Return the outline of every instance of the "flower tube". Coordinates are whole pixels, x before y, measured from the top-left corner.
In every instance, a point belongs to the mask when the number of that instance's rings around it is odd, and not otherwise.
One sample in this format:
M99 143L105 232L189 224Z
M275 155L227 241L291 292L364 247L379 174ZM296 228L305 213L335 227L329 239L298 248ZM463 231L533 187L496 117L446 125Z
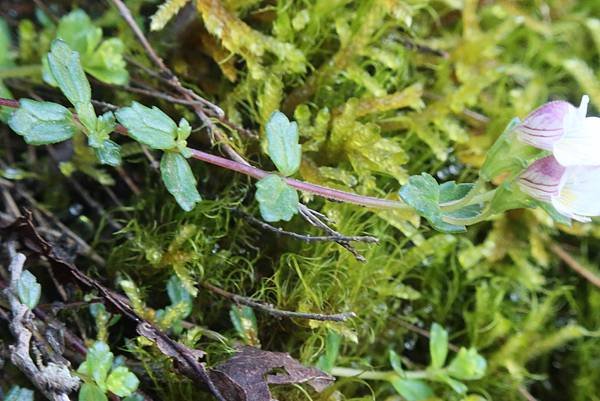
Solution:
M600 117L586 117L589 100L588 96L583 96L578 109L566 101L555 101L547 103L532 112L515 128L518 134L519 139L537 148L551 151L556 160L563 166L600 166Z
M593 216L600 216L600 166L573 166L565 167L553 156L547 156L532 163L519 177L519 184L523 192L538 200L551 203L558 212L570 218L583 222L589 222Z

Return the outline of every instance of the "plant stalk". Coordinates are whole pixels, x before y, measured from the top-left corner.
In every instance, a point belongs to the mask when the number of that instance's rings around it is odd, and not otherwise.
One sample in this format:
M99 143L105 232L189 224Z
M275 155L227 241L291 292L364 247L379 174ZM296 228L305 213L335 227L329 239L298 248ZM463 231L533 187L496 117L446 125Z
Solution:
M400 201L360 195L323 186L291 178L283 177L287 184L299 190L323 197L331 200L354 204L366 207L382 209L394 209L413 210L409 206ZM196 149L188 148L194 158L223 168L241 173L257 179L261 179L273 173L262 170L256 167L205 152ZM17 100L0 98L0 106L19 108L19 103ZM114 131L127 136L127 130L122 125L117 125Z
M341 367L333 367L330 373L335 376L342 377L353 377L370 380L380 380L389 381L396 378L419 379L427 378L429 375L427 371L409 371L405 372L401 375L394 371L370 371L358 369Z

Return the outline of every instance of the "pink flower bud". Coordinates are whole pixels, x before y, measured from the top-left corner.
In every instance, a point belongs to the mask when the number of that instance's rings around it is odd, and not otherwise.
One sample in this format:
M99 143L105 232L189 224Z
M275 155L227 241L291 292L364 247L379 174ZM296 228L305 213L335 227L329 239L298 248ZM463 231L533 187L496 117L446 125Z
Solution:
M522 191L541 201L551 203L558 212L570 218L584 222L589 222L591 217L600 215L600 166L571 166L565 167L559 163L554 156L547 156L532 163L520 176L518 181Z
M524 142L541 149L552 150L554 143L560 139L564 132L564 123L566 115L576 110L574 106L565 101L552 101L541 106L529 114L524 120L516 129L520 139Z
M533 163L523 172L519 178L519 183L523 192L527 193L534 198L543 201L550 202L554 196L558 195L560 191L560 183L566 168L560 165L553 156L548 156L538 160Z

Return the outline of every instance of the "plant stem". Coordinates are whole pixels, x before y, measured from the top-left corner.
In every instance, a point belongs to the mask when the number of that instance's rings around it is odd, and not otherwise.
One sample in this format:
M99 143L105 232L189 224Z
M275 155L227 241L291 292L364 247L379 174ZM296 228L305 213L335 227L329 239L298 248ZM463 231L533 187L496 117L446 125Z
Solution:
M410 209L410 207L402 202L374 197L360 195L305 182L291 178L284 178L287 184L299 190L311 193L329 199L368 207L390 209ZM261 179L273 173L271 173L252 166L241 163L195 149L188 148L191 152L193 158L234 171L242 173L257 179Z
M411 371L405 372L401 377L396 371L368 371L359 369L340 367L333 367L331 371L332 375L340 377L355 377L370 380L383 380L388 381L400 377L410 379L421 379L429 377L428 371Z
M317 195L328 199L367 207L383 209L397 209L412 210L409 206L400 201L386 199L360 195L310 183L291 178L284 178L287 184L299 190ZM273 173L271 173L250 165L242 163L195 149L189 148L193 158L227 169L247 175L257 179L261 179ZM19 102L16 100L0 98L0 106L5 106L15 108L19 107ZM127 130L122 126L118 124L115 128L115 132L127 135Z
M15 78L25 77L35 75L41 75L41 65L26 65L24 66L19 66L0 68L0 79Z

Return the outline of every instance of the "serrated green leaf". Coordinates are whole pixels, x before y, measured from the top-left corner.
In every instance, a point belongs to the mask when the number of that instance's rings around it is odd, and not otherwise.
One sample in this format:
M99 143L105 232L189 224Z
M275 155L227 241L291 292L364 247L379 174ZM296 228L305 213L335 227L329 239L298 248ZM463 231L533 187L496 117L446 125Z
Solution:
M129 135L139 142L145 144L154 149L170 149L176 146L175 138L177 127L174 121L157 107L150 108L133 101L132 106L119 109L115 114L119 122L128 129Z
M447 371L452 377L462 380L474 380L482 378L485 374L487 363L484 357L479 354L474 348L467 349L463 347L459 351L458 353L448 366Z
M95 149L96 155L101 164L104 164L114 166L119 166L121 163L120 146L114 142L110 140L105 140L101 147Z
M128 71L126 69L126 64L123 55L125 47L122 41L117 38L111 38L102 42L100 46L96 49L90 57L86 57L83 61L85 71L99 80L110 84L121 85L127 84L129 77Z
M61 18L58 25L56 36L64 41L74 50L78 52L83 56L92 52L100 42L102 37L102 29L94 26L86 12L80 9L76 9Z
M30 309L34 309L37 305L39 301L41 294L41 285L37 281L36 277L28 271L24 269L17 284L17 288L18 296L21 302L26 305Z
M390 381L396 391L403 397L408 401L419 401L427 399L433 397L434 393L427 383L421 380L396 378Z
M265 129L268 143L267 148L268 153L278 170L285 176L291 176L299 169L301 161L301 145L298 144L299 138L298 128L296 122L290 122L283 113L276 111L270 117Z
M188 211L192 210L196 204L202 200L200 195L196 187L196 180L186 159L180 154L172 152L165 152L161 159L160 168L163 181L167 189L175 198L177 202L183 210Z
M81 401L108 401L107 397L103 391L96 385L88 383L84 383L81 387L79 391L79 395L78 400Z
M135 374L132 373L128 368L123 366L117 367L111 372L106 381L106 385L108 390L113 393L120 397L125 397L130 395L138 389L139 381Z
M113 354L107 344L101 341L96 341L88 350L85 361L79 367L77 371L92 378L98 386L105 388L106 379L113 363Z
M9 119L8 124L16 133L24 137L24 140L31 145L39 145L57 143L71 138L75 132L75 128L72 116L69 110L58 104L47 102L41 102L28 99L21 99L19 108L15 110Z
M280 177L276 175L269 175L256 183L257 190L255 195L258 202L261 215L266 222L276 222L281 220L288 221L298 212L298 208L299 200L297 191L291 187Z
M125 49L122 41L117 38L111 38L102 42L102 29L96 26L83 10L78 9L61 18L57 31L57 37L65 42L74 50L80 53L82 68L88 73L101 81L112 84L122 85L127 83L129 78L123 55ZM47 63L43 63L43 72L44 80L52 85L56 85Z
M446 360L448 349L448 333L443 327L436 323L433 323L430 332L430 338L429 345L431 361L431 366L434 368L441 368L444 364Z
M52 42L50 54L49 52L47 57L50 70L57 84L65 96L73 105L90 103L91 99L91 88L81 65L79 53L71 49L68 44L61 40L57 39Z
M17 386L13 386L6 394L4 400L7 401L34 401L34 392L29 389Z

